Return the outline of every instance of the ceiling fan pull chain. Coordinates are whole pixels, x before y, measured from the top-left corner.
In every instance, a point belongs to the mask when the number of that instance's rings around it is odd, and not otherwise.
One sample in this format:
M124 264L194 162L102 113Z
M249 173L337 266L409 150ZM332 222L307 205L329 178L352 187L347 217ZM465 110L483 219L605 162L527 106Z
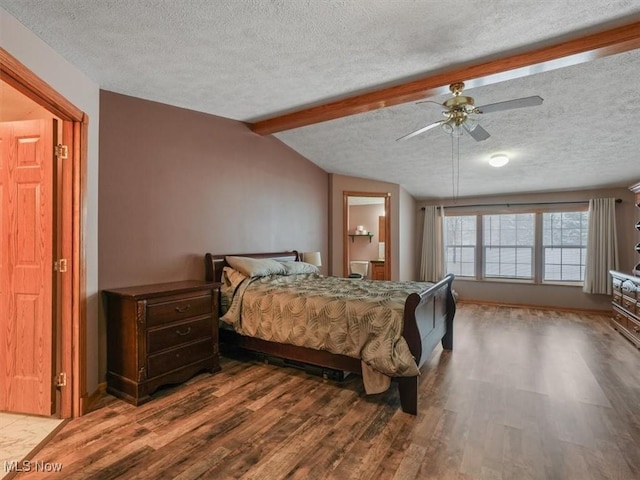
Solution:
M460 137L457 137L457 175L456 196L456 200L457 200L459 196L459 192L460 188L459 189L460 179Z
M460 137L455 137L455 139L453 135L450 135L451 139L451 155L452 177L452 195L454 203L458 203L457 202L459 195L460 162L460 158L459 147Z
M453 136L450 135L451 139L451 165L452 171L451 169L452 175L452 197L454 204L456 203L455 186L455 172L454 151L454 140Z

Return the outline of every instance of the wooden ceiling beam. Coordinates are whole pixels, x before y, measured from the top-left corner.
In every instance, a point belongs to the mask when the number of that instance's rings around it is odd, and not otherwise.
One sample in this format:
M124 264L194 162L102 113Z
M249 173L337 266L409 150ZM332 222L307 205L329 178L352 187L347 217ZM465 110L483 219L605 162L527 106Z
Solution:
M482 86L591 61L602 57L640 48L640 20L632 23L535 49L476 64L459 66L443 72L432 74L418 80L414 80L318 105L248 124L255 133L265 135L400 104L447 92L449 83L464 81L467 88Z

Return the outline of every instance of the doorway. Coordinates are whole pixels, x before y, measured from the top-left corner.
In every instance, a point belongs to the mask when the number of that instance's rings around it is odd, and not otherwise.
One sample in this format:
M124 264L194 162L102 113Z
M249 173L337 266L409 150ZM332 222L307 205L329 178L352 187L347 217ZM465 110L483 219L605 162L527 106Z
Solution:
M390 194L377 192L353 192L343 191L343 276L348 277L357 266L358 270L353 273L365 273L366 278L377 280L391 280L391 230Z
M52 371L47 381L41 382L40 388L45 389L51 387L55 411L60 418L79 416L83 413L83 398L86 398L85 333L84 261L82 235L82 216L84 212L85 196L84 176L86 161L86 146L88 121L87 116L0 47L0 77L3 81L1 93L7 91L7 85L26 97L48 113L49 118L57 117L62 125L62 143L66 148L57 149L60 160L55 168L51 165L52 175L58 175L49 200L54 205L53 195L57 198L59 208L51 223L57 226L50 229L51 245L56 245L56 255L51 254L49 269L51 286L56 285L56 291L52 291L51 318L54 310L59 321L52 324L50 341L52 345L51 356ZM34 208L39 208L45 199L37 197ZM9 232L12 238L17 237L14 231ZM10 336L3 333L2 337L4 341Z

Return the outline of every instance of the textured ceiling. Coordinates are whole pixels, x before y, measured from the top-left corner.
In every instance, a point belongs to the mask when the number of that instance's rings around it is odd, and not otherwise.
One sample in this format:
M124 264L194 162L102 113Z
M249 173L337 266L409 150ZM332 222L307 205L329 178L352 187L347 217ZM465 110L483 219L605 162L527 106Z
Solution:
M628 23L640 18L638 1L471 1L459 2L391 0L270 0L164 0L55 0L0 0L0 5L101 86L103 89L244 121L249 121L427 74L456 65L525 50L560 36L601 29L603 25ZM640 53L635 51L585 64L466 91L479 105L537 94L545 99L543 106L486 114L480 122L493 136L480 144L465 136L460 139L459 196L614 186L625 186L640 179L640 135L636 134L640 118ZM394 139L441 117L439 106L427 103L402 105L276 134L279 138L327 171L400 183L417 198L450 197L453 189L450 139L439 128L402 143ZM503 169L494 169L485 164L489 153L508 152L514 160Z

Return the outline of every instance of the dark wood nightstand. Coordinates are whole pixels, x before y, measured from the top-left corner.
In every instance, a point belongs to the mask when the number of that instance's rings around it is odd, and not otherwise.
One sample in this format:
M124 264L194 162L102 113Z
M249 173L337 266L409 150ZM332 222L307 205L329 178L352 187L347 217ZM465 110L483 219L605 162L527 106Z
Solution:
M183 382L202 370L219 371L218 314L219 283L196 281L177 282L107 290L103 291L107 317L107 392L136 405L147 402L153 392L163 385Z

